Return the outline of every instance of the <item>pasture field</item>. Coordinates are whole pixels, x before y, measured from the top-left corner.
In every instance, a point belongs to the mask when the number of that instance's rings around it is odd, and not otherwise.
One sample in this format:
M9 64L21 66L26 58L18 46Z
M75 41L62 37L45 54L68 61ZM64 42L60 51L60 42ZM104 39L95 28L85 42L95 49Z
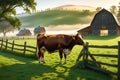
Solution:
M2 51L0 51L0 80L116 80L114 76L112 76L91 70L87 69L83 69L83 66L81 60L83 59L80 59L80 63L77 63L76 65L76 60L79 54L82 49L82 46L80 46L76 45L73 49L70 55L68 55L67 62L67 64L59 65L59 59L58 52L55 52L51 54L47 54L46 52L45 59L47 63L45 64L38 64L38 63L37 59L34 59L16 55L12 54L8 52ZM120 37L116 36L101 37L95 36L88 36L83 39L90 44L95 45L117 45L119 40L120 40ZM89 49L91 53L106 53L113 54L111 53L117 54L117 50L113 49L114 50L108 49ZM16 43L22 44L26 41L28 45L31 45L36 46L36 40L32 40L15 40ZM100 60L105 61L109 63L117 63L117 60L115 60L111 58L100 58L102 57L96 59ZM113 68L104 66L106 67L103 68L111 70L116 72L117 70ZM64 62L64 59L63 60Z

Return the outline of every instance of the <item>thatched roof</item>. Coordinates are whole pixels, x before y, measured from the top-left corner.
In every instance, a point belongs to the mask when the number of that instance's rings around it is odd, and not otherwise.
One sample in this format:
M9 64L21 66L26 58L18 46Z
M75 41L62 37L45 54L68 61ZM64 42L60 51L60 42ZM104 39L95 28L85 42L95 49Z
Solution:
M22 29L18 32L17 36L27 36L31 35L31 33L29 29L24 28Z
M26 34L25 33L26 29L25 28L21 29L18 33L20 35Z
M46 32L44 27L41 27L39 26L34 29L34 34L43 33L45 33Z

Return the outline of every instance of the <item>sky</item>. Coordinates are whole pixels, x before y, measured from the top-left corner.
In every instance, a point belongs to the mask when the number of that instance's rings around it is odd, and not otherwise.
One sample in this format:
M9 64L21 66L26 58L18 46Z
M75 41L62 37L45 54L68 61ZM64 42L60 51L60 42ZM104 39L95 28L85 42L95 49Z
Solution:
M36 9L39 10L44 10L50 8L58 7L58 6L71 4L72 6L72 4L75 5L85 5L95 7L102 7L106 9L109 9L110 6L114 5L118 6L118 4L120 1L120 0L35 0L35 1L37 4ZM21 10L21 9L17 8L17 13L23 12Z

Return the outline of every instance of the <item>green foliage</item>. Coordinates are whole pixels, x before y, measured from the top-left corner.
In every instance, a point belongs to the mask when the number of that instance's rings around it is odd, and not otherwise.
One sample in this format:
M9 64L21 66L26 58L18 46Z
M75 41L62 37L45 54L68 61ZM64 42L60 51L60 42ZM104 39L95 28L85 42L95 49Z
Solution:
M4 33L3 34L5 37L6 33L11 31L15 29L16 28L18 28L19 29L21 24L20 20L17 18L15 18L10 16L6 18L8 19L6 20L7 19L2 19L2 21L0 23L0 33ZM13 26L14 26L14 27L13 28Z
M117 8L119 8L117 16L117 18L120 25L120 4L119 2L119 7Z
M13 30L14 29L10 23L8 21L4 20L5 21L1 21L0 24L0 32L3 33L4 37L6 33Z
M34 0L0 0L0 22L1 24L3 20L5 20L9 22L11 23L9 24L11 24L13 28L15 28L19 29L21 25L21 24L20 20L16 17L15 18L16 12L15 8L18 7L22 7L27 13L31 13L30 12L35 10L35 8L36 4ZM6 28L5 28L3 29L8 29Z
M103 8L101 7L97 7L96 10L96 12L98 12Z
M110 10L112 14L116 15L117 11L117 7L113 5L113 6L110 7Z
M22 7L25 11L29 13L30 12L33 10L35 10L35 8L36 4L34 0L3 0L5 1L1 0L0 1L0 10L1 8L0 13L1 15L0 16L3 17L8 14L11 15L12 14L16 14L15 8L18 7Z

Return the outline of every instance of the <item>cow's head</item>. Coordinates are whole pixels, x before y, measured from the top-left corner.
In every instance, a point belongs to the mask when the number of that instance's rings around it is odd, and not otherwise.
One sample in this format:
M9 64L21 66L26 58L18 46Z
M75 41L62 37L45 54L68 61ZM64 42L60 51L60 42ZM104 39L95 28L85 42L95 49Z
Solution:
M75 37L74 41L75 39L75 44L82 45L84 45L84 42L81 35L77 34L73 37Z

